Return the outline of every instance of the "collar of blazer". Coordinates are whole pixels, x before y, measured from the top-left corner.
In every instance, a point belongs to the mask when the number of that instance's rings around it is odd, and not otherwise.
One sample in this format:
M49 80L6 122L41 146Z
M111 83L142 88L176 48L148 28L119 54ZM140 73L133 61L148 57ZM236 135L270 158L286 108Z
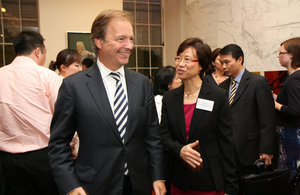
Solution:
M235 102L237 102L247 87L249 83L250 75L251 73L245 69L245 71L242 77L238 88L236 94L232 103L231 106L233 106Z
M237 90L236 94L232 103L231 106L234 105L235 102L240 98L244 91L247 87L249 83L250 75L251 74L246 68L239 84L239 86ZM228 95L229 93L230 81L231 81L229 77L228 79L224 81L224 82L220 84L220 87L226 90L226 94Z
M176 96L175 100L174 105L179 105L175 107L176 111L176 120L180 129L181 137L182 137L182 141L187 144L190 141L186 140L185 121L184 111L183 104L184 87L183 85L178 88L174 89L174 93ZM192 118L189 133L189 139L193 137L193 135L197 130L198 123L200 122L203 115L206 111L200 110L202 109L197 109L195 108ZM211 87L207 82L203 81L202 85L198 98L209 99L208 96L211 91Z

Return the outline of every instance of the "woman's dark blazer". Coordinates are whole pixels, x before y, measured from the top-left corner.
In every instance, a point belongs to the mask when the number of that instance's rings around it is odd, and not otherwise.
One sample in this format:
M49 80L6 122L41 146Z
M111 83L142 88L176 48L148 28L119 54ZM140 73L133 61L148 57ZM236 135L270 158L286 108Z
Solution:
M232 129L230 125L231 116L228 101L224 90L218 87L209 84L204 79L198 98L209 100L214 102L213 108L212 112L195 108L192 118L189 134L189 140L186 140L185 121L183 103L184 85L178 88L170 91L165 94L163 99L161 127L163 141L166 149L170 156L170 167L168 169L171 183L183 190L217 191L224 189L227 194L237 194L238 186L238 182L236 174L236 167L235 162ZM194 142L199 139L200 153L203 160L203 166L199 172L192 170L183 160L180 156L180 151L184 145Z
M218 86L217 82L215 80L212 75L213 74L208 74L207 76L206 74L203 80L207 80L209 84L213 85Z

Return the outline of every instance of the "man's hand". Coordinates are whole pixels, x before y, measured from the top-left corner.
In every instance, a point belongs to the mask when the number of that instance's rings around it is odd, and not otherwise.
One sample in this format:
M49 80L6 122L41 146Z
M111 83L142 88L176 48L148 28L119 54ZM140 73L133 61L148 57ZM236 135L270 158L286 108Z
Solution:
M271 164L271 161L273 157L273 154L270 154L260 153L260 160L264 160L265 162L265 164L266 166Z
M154 181L153 183L153 187L155 194L156 195L164 195L166 194L166 190L165 185L163 181Z
M198 140L190 144L185 145L181 150L180 153L181 158L188 164L193 168L200 167L202 162L202 159L200 153L194 149L192 149L200 145Z
M79 187L75 189L68 194L69 195L87 195L87 194L82 187Z

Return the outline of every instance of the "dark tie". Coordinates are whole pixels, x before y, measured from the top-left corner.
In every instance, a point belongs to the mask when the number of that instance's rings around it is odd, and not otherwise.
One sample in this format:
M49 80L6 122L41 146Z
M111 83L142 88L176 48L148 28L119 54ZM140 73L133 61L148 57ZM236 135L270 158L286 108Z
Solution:
M118 128L119 133L123 143L124 143L124 138L126 131L127 122L128 114L128 105L125 92L121 82L119 73L117 73L111 72L110 75L116 82L116 89L114 97L114 101L113 104L114 108L113 108L115 120L116 120L116 124ZM127 161L126 163L125 161L124 170L124 174L127 175L128 175Z
M229 104L233 104L232 103L236 94L237 89L236 86L237 81L233 79L232 82L232 86L229 98Z

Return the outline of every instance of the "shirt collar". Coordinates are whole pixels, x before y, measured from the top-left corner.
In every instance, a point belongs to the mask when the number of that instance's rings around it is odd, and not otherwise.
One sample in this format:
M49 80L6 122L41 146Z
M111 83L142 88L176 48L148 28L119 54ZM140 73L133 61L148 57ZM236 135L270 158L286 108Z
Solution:
M237 81L237 83L241 83L240 82L245 70L245 68L241 69L243 70L235 77L236 78L230 77L232 81L233 79Z
M100 62L99 58L97 58L97 65L101 73L102 77L102 78L106 78L111 72L119 73L121 77L125 77L125 73L124 66L120 67L118 70L114 71L112 71L106 67L103 63Z
M22 55L18 56L16 56L16 57L11 64L15 65L16 66L33 66L31 65L36 66L34 65L41 66L37 64L35 60L34 60L30 57Z

